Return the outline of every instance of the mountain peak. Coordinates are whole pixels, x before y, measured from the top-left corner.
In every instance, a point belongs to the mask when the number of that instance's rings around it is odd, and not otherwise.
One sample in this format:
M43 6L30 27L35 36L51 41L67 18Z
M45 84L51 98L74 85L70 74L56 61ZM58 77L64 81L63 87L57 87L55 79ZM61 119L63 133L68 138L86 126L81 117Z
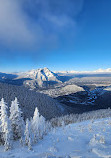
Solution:
M35 85L39 85L37 86L42 87L45 85L43 84L48 84L49 82L52 83L50 82L55 83L61 82L58 78L58 76L47 68L46 66L45 68L33 69L27 72L26 72L19 76L19 78L28 78L32 80L26 80L25 83L27 85L32 85L32 87L35 87Z

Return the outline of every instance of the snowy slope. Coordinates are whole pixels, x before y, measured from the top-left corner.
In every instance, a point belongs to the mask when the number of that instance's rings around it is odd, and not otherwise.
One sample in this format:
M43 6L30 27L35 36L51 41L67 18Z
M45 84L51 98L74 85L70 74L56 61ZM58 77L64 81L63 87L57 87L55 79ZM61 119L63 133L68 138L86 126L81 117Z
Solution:
M76 85L65 85L65 86L57 88L51 89L40 91L42 93L47 94L52 97L56 97L60 96L67 95L78 92L83 91L85 90L81 87Z
M105 91L111 91L111 86L107 86L109 87L104 88Z
M72 124L55 129L52 131L46 136L45 136L43 140L39 141L37 145L33 146L33 150L29 152L27 148L22 146L17 142L13 145L13 149L7 152L3 152L3 147L0 147L0 158L50 158L100 158L110 158L111 156L111 118L107 118L105 119L100 119L93 121L85 121L80 123Z

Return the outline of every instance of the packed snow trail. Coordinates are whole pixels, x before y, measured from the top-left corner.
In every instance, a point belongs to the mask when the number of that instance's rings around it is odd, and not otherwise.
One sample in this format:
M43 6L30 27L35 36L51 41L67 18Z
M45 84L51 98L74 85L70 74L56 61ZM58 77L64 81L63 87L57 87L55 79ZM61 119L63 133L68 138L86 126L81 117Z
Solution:
M84 121L84 122L67 125L67 126L54 129L49 134L45 136L43 140L40 140L37 144L33 146L33 150L29 151L26 146L21 146L18 141L13 144L13 149L6 152L4 152L4 149L1 145L0 150L0 158L61 158L110 158L111 156L111 118L107 118L105 119L100 119L93 121Z

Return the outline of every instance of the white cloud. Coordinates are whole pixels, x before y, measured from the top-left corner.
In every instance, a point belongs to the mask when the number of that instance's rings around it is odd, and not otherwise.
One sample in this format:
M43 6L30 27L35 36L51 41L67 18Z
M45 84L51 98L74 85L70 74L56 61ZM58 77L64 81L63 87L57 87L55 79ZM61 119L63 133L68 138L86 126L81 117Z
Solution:
M10 46L14 45L14 44L19 46L30 45L35 41L35 37L29 27L28 29L27 19L23 13L19 5L16 0L0 0L0 40L1 40L3 44Z
M83 0L77 0L79 1L73 0L59 0L61 1L55 0L0 0L0 44L10 48L32 49L37 49L38 47L49 46L49 47L56 44L61 34L61 32L64 37L67 32L68 31L72 29L72 30L71 34L75 33L76 29L76 20L73 18L80 12L83 5ZM32 20L33 16L32 16L27 12L30 11L32 15L36 16L34 20ZM24 10L25 6L27 6L27 10L29 11Z

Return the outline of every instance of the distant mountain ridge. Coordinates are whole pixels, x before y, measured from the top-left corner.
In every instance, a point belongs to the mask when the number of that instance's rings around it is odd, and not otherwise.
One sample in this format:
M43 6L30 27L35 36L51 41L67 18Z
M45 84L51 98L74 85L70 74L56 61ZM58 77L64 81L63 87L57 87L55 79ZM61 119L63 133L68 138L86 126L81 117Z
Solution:
M57 71L53 72L49 70L49 69L45 67L45 68L34 69L26 72L14 73L10 74L6 73L0 73L0 82L2 82L10 84L18 85L22 86L23 85L31 89L46 89L55 88L56 85L59 85L67 81L67 85L69 80L78 77L76 78L91 77L111 77L111 68L105 69L100 69L93 71Z
M58 73L69 74L79 74L83 73L84 75L84 73L88 74L89 73L93 74L94 72L94 74L97 73L95 74L102 73L111 73L111 68L103 69L99 68L101 69L99 69L92 71L78 71L74 70L68 71L55 71L55 73L60 74Z

